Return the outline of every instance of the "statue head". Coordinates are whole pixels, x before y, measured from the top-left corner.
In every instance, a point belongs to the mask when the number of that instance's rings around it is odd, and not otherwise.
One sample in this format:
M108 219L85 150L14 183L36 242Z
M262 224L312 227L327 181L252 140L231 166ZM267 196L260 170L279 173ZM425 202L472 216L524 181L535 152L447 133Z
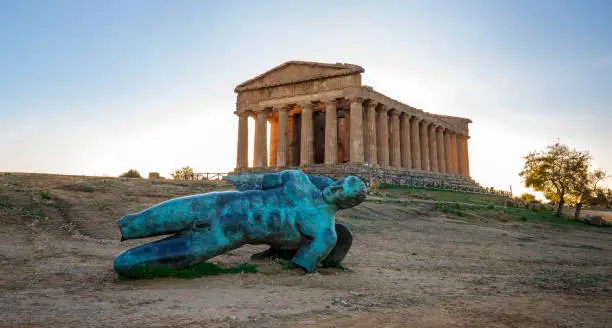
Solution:
M344 209L353 207L359 204L365 200L367 192L367 187L360 179L354 176L348 176L332 183L323 190L323 197L327 203L336 205L339 209Z

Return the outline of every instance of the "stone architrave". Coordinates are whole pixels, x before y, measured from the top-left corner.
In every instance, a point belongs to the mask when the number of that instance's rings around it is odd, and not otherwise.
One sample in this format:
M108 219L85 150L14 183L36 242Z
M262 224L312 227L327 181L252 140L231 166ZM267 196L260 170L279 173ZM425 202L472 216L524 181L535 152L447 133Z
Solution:
M338 161L338 152L337 123L337 119L336 100L330 100L325 103L325 148L324 163L327 165L335 165Z
M248 167L248 118L250 114L247 112L238 112L236 113L239 118L238 131L237 154L237 169L244 169Z
M430 171L429 146L428 128L430 123L423 120L420 123L420 135L421 157L421 169L426 171Z
M445 146L443 135L443 132L444 128L440 126L441 127L438 127L436 131L437 141L437 146L438 168L438 172L445 173L446 173L446 169L445 152L446 151Z
M287 167L288 151L288 139L289 134L288 125L288 116L289 108L283 106L278 109L278 116L279 114L278 125L277 147L276 166L279 167Z
M301 109L301 128L300 161L300 166L305 166L313 164L314 154L313 113L312 109L313 105L311 103L299 104L299 106Z
M255 151L254 150L255 157L255 167L262 168L267 166L267 124L268 110L259 110L256 114L255 137L255 145L254 143Z
M350 128L351 126L350 135L350 163L361 164L364 162L363 139L363 98L358 97L351 99L350 104Z
M366 123L365 121L364 144L364 159L366 163L374 165L378 165L378 158L376 124L376 110L377 102L369 101L365 107L365 115Z
M385 106L379 106L377 112L378 116L377 139L378 161L381 166L389 166L389 154L388 131L388 120L389 122L388 113L388 108Z
M394 109L390 113L390 152L389 157L390 165L395 168L401 168L401 158L400 135L400 129L399 118L400 112Z
M410 125L411 127L410 131L411 135L410 145L411 151L411 164L413 169L419 170L422 168L421 163L420 135L420 123L419 125L420 120L416 117L412 117L410 121Z

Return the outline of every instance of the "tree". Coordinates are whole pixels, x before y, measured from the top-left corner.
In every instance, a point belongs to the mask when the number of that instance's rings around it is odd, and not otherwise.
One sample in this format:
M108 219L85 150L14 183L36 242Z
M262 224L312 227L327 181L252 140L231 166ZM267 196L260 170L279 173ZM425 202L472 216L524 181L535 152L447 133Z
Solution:
M529 203L536 200L536 199L535 195L527 193L523 193L520 197L521 200L527 203Z
M120 177L135 178L142 178L138 170L132 169L128 170L128 171L121 174Z
M574 218L578 220L580 213L581 209L584 203L589 201L594 198L597 191L597 184L601 181L606 178L606 172L599 169L591 172L582 173L576 177L573 183L572 189L572 193L575 197L576 201L576 205L575 209Z
M543 192L545 197L557 204L556 216L561 216L563 207L566 201L571 196L575 186L574 181L576 177L580 177L587 174L590 163L590 156L588 152L581 152L574 149L570 149L567 145L561 144L557 141L555 144L548 146L545 151L529 153L525 158L525 165L523 169L518 175L522 177L526 187L530 187L537 191Z
M178 180L195 180L195 177L193 169L189 166L185 166L181 169L176 170L174 173L171 173L173 179Z

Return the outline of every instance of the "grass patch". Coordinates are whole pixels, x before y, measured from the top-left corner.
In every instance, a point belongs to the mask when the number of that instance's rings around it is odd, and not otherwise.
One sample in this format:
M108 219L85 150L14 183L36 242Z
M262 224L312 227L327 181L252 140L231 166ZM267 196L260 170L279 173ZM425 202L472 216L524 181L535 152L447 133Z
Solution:
M0 195L0 208L12 208L12 206L9 200L8 196Z
M94 190L94 189L91 185L87 184L83 184L81 187L81 191L84 192L93 192Z
M243 263L229 268L225 268L209 262L202 262L188 268L180 269L172 268L154 269L150 269L144 266L137 269L119 274L120 278L135 279L151 279L157 277L175 277L189 279L207 276L225 274L250 273L257 273L257 266L253 264Z
M580 245L577 247L581 248L595 250L603 250L603 248L595 246L589 245Z
M47 190L40 190L39 192L39 196L44 200L51 200L53 198L51 192Z
M408 186L401 186L385 184L381 184L378 188L387 192L385 196L392 194L411 197L415 198L436 200L437 201L456 202L477 204L484 205L490 204L497 205L505 205L507 198L499 195L485 194L461 191L443 190L432 188Z
M34 219L39 219L43 218L45 214L44 213L43 209L38 207L34 207L30 208L27 208L23 210L22 214L30 217Z

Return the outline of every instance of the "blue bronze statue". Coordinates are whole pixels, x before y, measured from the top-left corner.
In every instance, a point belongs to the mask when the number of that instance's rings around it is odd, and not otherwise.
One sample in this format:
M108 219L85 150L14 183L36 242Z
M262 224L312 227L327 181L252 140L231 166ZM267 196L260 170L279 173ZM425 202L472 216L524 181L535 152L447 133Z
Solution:
M314 271L319 264L326 266L337 266L344 258L352 242L350 231L345 225L335 224L334 213L339 210L356 206L366 198L367 187L358 177L350 176L334 181L325 177L308 175L296 170L288 170L277 173L232 175L225 178L239 190L194 195L168 200L138 213L126 215L118 221L123 240L170 234L174 235L120 253L116 258L114 264L115 271L121 275L144 269L151 270L170 268L185 268L247 244L266 244L272 246L266 251L253 256L291 258L291 263L309 273Z

